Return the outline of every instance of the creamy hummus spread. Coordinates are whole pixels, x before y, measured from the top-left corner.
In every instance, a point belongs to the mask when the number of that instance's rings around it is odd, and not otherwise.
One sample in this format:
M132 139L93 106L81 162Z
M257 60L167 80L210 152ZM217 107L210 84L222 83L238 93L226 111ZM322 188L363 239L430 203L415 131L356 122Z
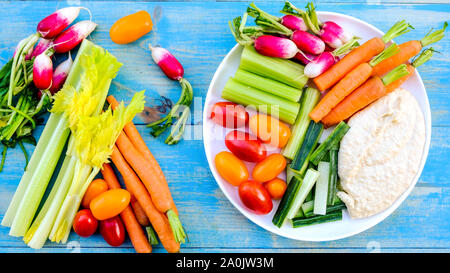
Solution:
M338 173L340 178L342 190L337 193L338 197L345 203L352 218L362 218L374 215L390 207L399 196L406 191L418 171L425 143L425 127L423 114L416 100L407 90L399 88L370 105L352 117L348 123L351 128L344 137L341 142L338 158Z

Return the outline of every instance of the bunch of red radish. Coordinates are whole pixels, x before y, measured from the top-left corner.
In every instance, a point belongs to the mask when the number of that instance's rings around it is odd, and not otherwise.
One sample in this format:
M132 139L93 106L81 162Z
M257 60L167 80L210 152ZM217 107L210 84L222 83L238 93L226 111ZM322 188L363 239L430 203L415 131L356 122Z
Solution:
M37 33L21 41L16 49L15 55L19 51L27 61L34 58L33 67L33 81L36 87L42 92L50 91L53 94L61 89L73 63L70 52L73 49L95 29L97 25L90 20L81 21L67 28L78 16L81 9L89 10L83 7L68 7L57 10L39 22L37 26ZM68 59L61 63L54 69L51 57L54 53L66 53L69 52ZM34 46L38 38L39 42ZM16 63L21 63L19 59Z
M253 44L257 52L263 55L285 59L295 59L306 65L304 74L309 78L315 78L324 72L338 61L339 56L344 54L349 50L358 45L354 36L336 23L331 21L321 23L317 18L313 4L309 3L306 7L307 11L303 11L293 6L290 2L286 2L285 6L281 12L287 14L280 18L269 14L258 8L252 2L241 22L240 17L234 19L234 30L232 26L232 31L239 43L245 45ZM259 27L245 27L245 23L247 15L255 17L255 22Z

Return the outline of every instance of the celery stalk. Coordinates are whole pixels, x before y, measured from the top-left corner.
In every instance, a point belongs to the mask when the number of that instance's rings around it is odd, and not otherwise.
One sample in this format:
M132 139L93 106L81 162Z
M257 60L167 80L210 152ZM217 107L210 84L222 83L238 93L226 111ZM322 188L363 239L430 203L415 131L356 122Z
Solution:
M42 209L34 221L24 238L24 240L31 248L38 249L43 247L49 235L56 216L66 195L73 177L74 166L76 162L75 158L66 156L64 162L54 186Z
M320 92L314 88L308 87L303 93L302 97L300 100L300 111L294 125L291 130L291 136L287 144L282 152L283 156L284 156L290 159L293 159L303 142L303 140L311 119L310 120L309 114L318 102L320 98Z
M235 74L234 79L242 83L261 90L266 92L289 100L294 102L298 102L300 98L302 93L302 89L295 88L274 80L268 78L262 77L256 74L242 70L243 69L238 69Z
M58 123L64 117L60 114L53 114L52 112L40 137L34 152L29 163L10 204L1 224L4 226L11 226L20 204L24 198L25 192L35 171L38 164L42 161L46 161L47 159L42 157L45 151L50 144L50 139L53 134L57 134L60 132L54 131ZM73 64L70 72L65 82L77 89L80 87L81 83L82 65L80 65L79 57L83 53L89 53L95 45L87 40L84 40L80 47L76 58Z
M37 166L35 171L25 192L22 200L18 208L16 216L12 223L10 233L11 236L24 236L30 226L42 198L56 166L60 155L62 152L68 136L70 132L68 128L65 119L61 119L54 131L59 133L53 135L50 140L51 145L48 145L42 156L42 158Z
M41 159L43 154L45 150L49 145L50 138L54 131L56 127L58 121L61 115L51 114L43 131L40 137L34 152L31 157L26 170L11 201L6 213L2 221L1 225L10 227L15 216L20 203L23 199L23 197L28 186L33 173Z
M65 144L70 131L67 125L71 125L66 115L62 114L52 114L48 127L50 128L49 135L40 141L35 151L41 152L32 156L38 159L38 163L33 163L28 170L30 174L24 176L22 185L17 195L13 201L18 200L12 203L10 216L14 218L11 223L11 229L10 234L14 236L23 236L28 229L34 216ZM96 114L100 113L104 103L111 79L115 76L121 64L111 55L105 52L102 48L95 45L91 42L84 40L79 50L64 87L68 86L65 91L69 96L80 89L81 85L89 84L88 87L98 92L94 94L92 98L88 97L85 101L80 102L82 109L91 109L93 105L99 98L101 102L94 105ZM79 56L91 56L83 59ZM11 222L10 217L5 223Z
M254 73L283 83L299 89L303 88L309 79L304 74L304 66L289 60L264 56L256 52L256 50L251 46L246 46L243 50L240 65L240 69Z
M222 93L222 98L245 106L254 107L259 111L272 115L292 125L295 121L301 104L290 101L243 84L234 80L231 77L226 84Z

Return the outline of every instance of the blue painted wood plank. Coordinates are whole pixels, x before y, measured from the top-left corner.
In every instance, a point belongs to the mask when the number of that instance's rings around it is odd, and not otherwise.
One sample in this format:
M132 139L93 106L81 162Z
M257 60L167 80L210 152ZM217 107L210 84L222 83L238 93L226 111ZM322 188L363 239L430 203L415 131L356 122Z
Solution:
M448 36L435 47L443 53L419 69L427 88L432 109L433 127L431 148L426 166L417 186L405 202L394 214L372 229L350 238L331 242L315 243L293 241L272 234L251 223L234 208L220 191L208 168L201 140L184 141L173 147L166 146L161 139L152 139L146 126L139 126L140 132L160 163L166 175L191 241L182 247L184 252L233 251L305 252L314 251L346 251L363 252L370 251L370 246L379 244L382 251L445 251L450 249L449 186L450 169L441 167L450 159L450 118L448 114L450 100L448 91L450 50L447 46L449 40ZM112 52L124 65L109 92L128 102L133 91L147 89L148 106L159 104L160 94L174 100L178 98L180 90L177 84L166 79L152 61L147 47L149 43L162 45L174 53L184 65L187 78L192 82L200 106L204 100L210 80L222 59L235 43L228 30L227 21L243 13L248 3L232 2L217 3L189 2L158 3L143 1L137 2L81 1L81 4L91 9L94 19L100 26L90 39ZM432 27L440 27L450 16L450 5L434 4L404 4L400 3L385 5L371 1L371 5L360 5L366 1L340 3L319 1L319 9L345 13L369 22L385 31L401 17L411 22L417 30L402 37L398 42L421 38ZM0 28L0 63L5 63L11 55L17 42L33 31L38 20L56 9L78 1L0 1L0 10L9 12L0 19L7 27ZM154 31L131 45L115 45L109 39L108 30L116 19L140 9L146 9L152 14L156 24ZM4 173L0 173L0 221L23 173L24 164L20 150L10 150ZM121 248L110 248L99 235L85 239L72 234L69 240L72 246L80 246L82 252L134 252L128 240ZM6 228L0 227L0 252L17 252L34 251L25 247L20 239L9 237ZM47 252L71 252L75 249L49 243L42 251ZM270 12L277 12L282 2L260 2L259 6ZM201 131L201 120L192 120L193 129ZM4 22L9 17L15 18L14 22ZM155 252L164 252L160 247L156 247ZM80 19L88 18L87 14L82 14ZM35 134L40 135L42 125ZM29 153L34 149L27 145ZM136 119L141 125L143 120Z

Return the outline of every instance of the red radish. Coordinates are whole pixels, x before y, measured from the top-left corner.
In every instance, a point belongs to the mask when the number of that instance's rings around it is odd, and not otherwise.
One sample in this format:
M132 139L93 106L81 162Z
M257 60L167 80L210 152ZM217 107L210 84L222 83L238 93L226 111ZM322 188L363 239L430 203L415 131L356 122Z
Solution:
M322 31L325 32L330 32L334 33L337 37L339 39L343 42L341 43L345 43L349 41L354 37L353 34L352 34L347 31L346 31L340 26L336 23L331 21L326 21L328 22L324 22L322 26Z
M322 29L320 34L319 37L329 46L333 48L337 48L343 45L343 41L340 39L338 37L334 32L325 30L326 29Z
M56 53L64 53L69 51L76 47L81 41L87 37L90 33L94 31L97 26L97 24L89 20L84 20L86 21L81 21L75 24L57 36L53 42L53 47Z
M301 51L317 55L325 51L325 43L318 37L305 31L299 30L297 30L292 34L291 39L295 44Z
M36 87L40 90L46 90L50 88L52 84L53 70L53 66L51 58L45 54L42 53L35 58L33 65L33 81Z
M348 42L333 51L325 51L305 66L304 73L308 78L314 78L318 76L327 70L339 60L339 57L346 54L355 47L360 46L357 40L359 39L355 37Z
M40 38L37 44L32 53L31 57L35 57L46 51L52 44L52 40L41 38Z
M184 75L184 70L182 66L178 60L166 49L161 47L153 47L150 45L149 47L152 52L152 57L155 63L159 64L158 65L168 78L175 80L181 80Z
M307 6L306 16L307 14L308 18L304 20L308 21L308 26L314 34L318 35L322 40L330 46L334 48L339 48L344 44L348 42L354 37L351 33L344 31L344 29L336 23L331 21L328 21L324 23L320 22L315 11L315 7L311 1Z
M89 11L87 8L81 7L67 7L58 10L46 17L39 22L37 27L37 31L43 38L50 39L55 37L59 34L75 20L78 16L81 9L85 9Z
M311 62L306 65L304 70L304 74L309 78L314 78L318 76L327 70L336 62L335 57L331 52L323 52L315 59Z
M312 61L318 56L308 53L302 52L298 52L294 57L294 59L299 60L302 64L306 65Z
M281 18L281 23L286 27L292 30L299 30L306 31L309 29L308 28L306 24L302 18L294 15L286 15Z
M53 73L52 82L50 89L49 89L52 95L59 91L63 85L65 81L73 63L73 61L69 51L68 59L58 65L55 69Z
M255 39L254 44L255 50L259 53L266 56L272 57L276 57L286 59L290 59L294 57L297 53L298 49L295 43L289 39L285 38L268 35L263 35Z

